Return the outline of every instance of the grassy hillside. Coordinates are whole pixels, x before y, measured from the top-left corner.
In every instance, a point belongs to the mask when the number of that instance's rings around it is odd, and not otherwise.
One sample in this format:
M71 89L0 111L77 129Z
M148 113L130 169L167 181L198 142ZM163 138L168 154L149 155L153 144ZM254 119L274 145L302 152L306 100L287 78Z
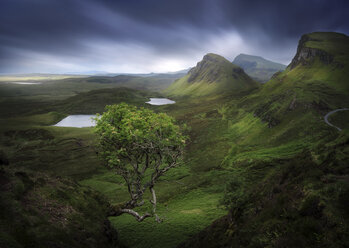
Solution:
M258 87L258 83L254 81L247 75L244 72L241 68L232 64L224 58L215 54L208 54L204 56L203 60L198 63L196 67L192 68L187 75L182 78L177 80L167 88L165 92L170 96L180 97L183 96L204 96L222 94L230 94L235 92L248 91Z
M348 235L348 214L345 206L348 200L349 126L345 124L346 112L338 113L330 120L345 128L341 133L324 123L323 116L331 110L348 106L348 64L345 59L349 56L347 48L349 43L347 36L334 33L314 33L302 37L295 58L285 71L276 75L258 91L239 100L231 100L226 111L227 124L230 135L231 147L224 160L223 167L230 171L233 175L227 185L222 203L229 209L229 214L214 223L209 227L179 247L222 247L226 246L241 247L345 247L349 244Z
M241 54L236 57L232 63L243 68L246 73L255 80L259 82L264 83L268 81L271 78L273 74L279 71L283 71L286 67L285 65L267 60L259 56L256 56L244 54Z
M134 90L127 88L114 88L112 89L107 89L95 90L83 93L77 95L56 103L52 105L50 110L62 113L71 114L89 114L102 113L106 105L117 104L117 103L126 102L137 105L146 105L145 102L149 101L149 97L161 97L161 94L152 92L138 90Z
M164 111L172 114L181 122L186 122L193 128L190 132L192 141L188 149L187 164L172 171L162 179L156 187L159 202L158 209L160 215L165 219L164 223L158 224L149 219L143 223L139 223L127 215L110 219L117 229L121 241L130 247L174 247L209 224L215 219L221 217L226 211L222 208L216 208L225 186L219 182L223 178L228 178L229 174L219 169L221 161L229 147L225 143L225 123L221 121L221 116L216 109L222 105L224 100L215 98L206 100L211 104L202 105L201 101L194 100L169 106L149 106L140 101L143 98L132 98L139 93L138 91L122 89L111 90L110 96L118 95L117 90L121 90L120 94L124 96L124 101L138 105L144 105L159 111ZM58 176L78 181L82 185L92 188L102 193L112 203L124 202L128 197L126 187L122 179L102 166L96 155L95 138L91 128L63 128L50 126L62 117L65 113L55 112L40 114L2 118L0 123L1 129L0 148L6 156L11 168L18 170L38 171L54 177ZM113 97L106 97L104 90L80 94L72 99L72 104L76 97L84 106L84 102L95 97L100 93L103 97L99 98L100 104L108 102ZM211 130L210 135L199 131L204 129ZM215 144L214 149L209 144ZM128 100L126 96L132 96Z
M0 112L3 117L7 117L21 115L31 113L36 113L40 110L47 111L51 111L56 110L66 112L74 107L76 111L95 113L94 111L103 111L105 104L116 103L122 101L122 99L131 99L132 92L138 92L133 95L135 102L139 97L144 98L147 93L142 92L157 92L161 91L173 82L178 76L170 74L162 74L152 77L119 76L113 77L99 77L77 78L72 78L60 80L42 81L38 81L42 84L28 85L20 85L7 82L0 82ZM159 96L159 93L150 93L151 96ZM77 95L80 93L86 93L83 97ZM100 90L95 92L87 93L93 90ZM91 110L83 110L84 107ZM135 91L129 90L134 88Z
M61 74L48 74L36 73L32 73L30 74L20 74L0 75L0 82L18 82L37 81L42 81L57 80L69 78L80 78L89 77L85 75L81 75Z
M19 80L16 81L27 83L29 83L25 81L29 81L36 84L25 85L13 83L11 80L4 81L0 81L0 93L1 101L18 100L14 98L21 98L27 100L45 101L60 100L73 96L80 93L98 89L113 88L124 87L134 89L150 91L161 91L168 87L172 82L183 75L183 73L178 74L156 74L152 76L145 77L129 75L121 75L112 77L104 76L79 77L61 78L55 78L51 79L45 78L41 80L37 79L33 80Z
M42 92L33 90L29 98L14 96L8 105L1 105L0 138L1 161L9 162L10 175L22 170L35 182L38 173L45 173L46 177L78 182L77 195L72 195L68 188L58 182L59 188L69 196L64 204L72 198L94 200L81 192L88 187L101 193L111 203L120 203L128 198L126 186L121 178L102 166L96 155L95 138L91 128L66 128L49 126L71 113L90 113L101 110L105 104L116 103L123 101L170 114L180 122L188 125L190 140L186 148L184 165L171 171L163 177L155 187L158 198L158 212L165 222L158 224L149 218L141 224L129 216L110 217L111 224L118 230L120 241L129 247L175 247L186 240L182 247L281 247L344 247L348 245L348 215L346 207L348 200L348 159L349 127L346 121L348 112L339 112L330 117L331 122L343 128L342 133L323 122L324 115L331 110L342 107L348 107L347 64L342 48L331 52L326 47L336 47L336 41L347 38L341 34L339 39L336 34L315 34L325 36L327 40L309 40L302 42L294 64L262 86L245 91L246 74L235 73L236 67L221 57L213 55L171 86L177 98L176 104L161 106L150 106L143 103L145 99L155 93L123 88L100 89L68 96L68 90L58 90L54 101L38 101ZM24 208L25 201L17 200L16 195L7 187L4 192L10 192L8 198L20 209ZM315 42L318 50L328 53L301 49L310 42ZM199 88L190 88L190 83L204 85L202 93ZM216 79L230 89L223 92L220 84L215 84ZM90 208L99 214L104 204ZM99 222L100 218L91 218L82 223ZM233 75L237 76L237 81L223 81ZM48 192L56 192L54 185L49 184ZM22 109L20 113L13 113L14 105ZM6 218L6 225L18 227ZM35 223L30 228L35 228L39 225ZM183 86L175 85L182 81ZM68 87L79 88L73 84ZM251 86L257 84L251 80ZM231 84L239 84L231 88Z

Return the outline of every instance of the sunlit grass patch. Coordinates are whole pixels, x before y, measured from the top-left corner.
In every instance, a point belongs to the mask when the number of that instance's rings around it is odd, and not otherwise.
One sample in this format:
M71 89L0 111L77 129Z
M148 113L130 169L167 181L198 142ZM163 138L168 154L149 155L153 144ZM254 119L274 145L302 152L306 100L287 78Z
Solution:
M131 216L125 215L113 218L110 218L113 224L119 231L121 242L130 247L160 247L158 248L174 247L191 235L196 233L208 225L214 220L224 215L226 210L217 207L221 194L211 194L202 189L198 189L185 194L180 195L164 204L160 204L158 208L158 214L165 220L159 224L154 221L154 219L147 219L143 222L139 223Z

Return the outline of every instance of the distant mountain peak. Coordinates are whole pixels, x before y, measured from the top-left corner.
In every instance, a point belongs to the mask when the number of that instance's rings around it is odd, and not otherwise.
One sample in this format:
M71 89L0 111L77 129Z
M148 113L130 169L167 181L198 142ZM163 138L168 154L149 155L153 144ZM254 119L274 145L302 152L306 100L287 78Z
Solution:
M239 58L256 58L265 60L263 57L255 55L252 55L241 53L234 59Z
M222 56L217 54L211 53L206 53L208 54L204 55L203 60L206 61L204 60L217 61L228 61Z
M231 64L228 60L221 56L213 53L207 53L203 58L195 67L191 68L187 75L189 75L188 82L192 82L205 80L208 83L215 82L220 73L223 73L225 67L230 65Z
M276 72L284 70L287 66L285 65L268 60L260 56L244 54L239 54L234 60L232 63L239 66L243 68L246 73L254 79L258 81L263 83L269 80L272 76Z

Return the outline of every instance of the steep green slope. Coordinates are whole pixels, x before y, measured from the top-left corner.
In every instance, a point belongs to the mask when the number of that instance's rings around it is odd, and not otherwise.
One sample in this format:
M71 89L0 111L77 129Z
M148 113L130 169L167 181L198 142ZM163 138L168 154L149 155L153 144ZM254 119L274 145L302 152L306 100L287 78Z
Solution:
M267 60L259 56L256 56L244 54L241 54L236 57L232 63L243 68L246 73L251 77L257 81L264 83L268 81L272 76L275 73L279 71L283 71L286 67L286 65L285 65Z
M297 109L313 110L322 116L326 111L349 106L349 84L348 80L349 76L349 37L342 34L334 33L311 33L302 37L299 43L297 53L290 64L285 71L276 75L263 87L259 93L250 97L250 101L258 101L259 108L254 113L263 119L272 119L277 120L287 113L297 111Z
M208 228L179 247L347 247L349 243L348 235L349 229L349 217L347 209L349 186L349 144L349 127L344 112L333 117L333 122L339 124L344 131L340 132L324 122L324 115L331 110L349 106L348 74L349 40L346 35L335 33L314 33L302 36L294 59L285 71L276 75L257 92L239 99L231 99L226 108L227 129L230 134L230 150L226 155L222 166L233 174L227 186L222 202L229 210L228 215L216 221Z
M106 214L109 204L102 195L90 189L81 186L69 180L56 177L49 177L47 174L21 171L10 169L11 164L6 166L8 168L0 167L0 205L1 209L0 218L0 247L17 247L15 248L28 247L42 248L51 247L87 247L91 248L104 247L119 247L118 243L116 230L112 228L110 223L106 218Z
M247 91L258 87L258 83L254 81L247 75L244 72L241 68L232 64L224 58L218 55L210 53L204 56L202 61L198 62L197 66L191 69L186 76L177 80L167 88L165 92L170 96L204 96L222 94L227 94L235 92Z
M226 94L179 98L176 104L165 106L146 106L160 111L165 111L190 127L190 141L187 146L185 164L165 175L156 187L158 194L158 211L165 221L159 225L150 219L140 224L127 215L109 219L119 232L120 240L130 247L173 247L201 230L228 212L221 207L217 207L220 197L223 204L230 209L229 214L216 222L187 247L243 247L310 247L347 245L348 221L346 206L348 199L348 126L341 116L346 116L347 111L331 116L331 122L338 124L344 130L340 132L324 123L323 116L328 111L341 106L345 107L347 93L345 80L334 80L345 76L347 65L342 62L340 66L324 62L316 56L278 75L260 89L247 93L242 91L230 91ZM104 103L118 102L125 96L130 96L129 102L137 105L143 103L145 95L137 91L98 90L79 95L54 104L58 113L46 113L35 115L25 112L27 116L6 117L2 115L0 119L0 144L13 168L19 170L30 169L74 179L103 193L114 204L128 199L127 190L121 178L101 165L95 154L94 137L90 128L70 128L48 127L67 113L100 109ZM333 61L346 59L340 50L334 57ZM37 108L44 110L46 102L38 103ZM69 192L66 187L58 183L63 192ZM321 41L329 47L332 41ZM223 196L225 184L230 181L228 185ZM50 186L49 191L55 192L55 188ZM211 79L208 73L205 78ZM57 99L61 99L57 91Z

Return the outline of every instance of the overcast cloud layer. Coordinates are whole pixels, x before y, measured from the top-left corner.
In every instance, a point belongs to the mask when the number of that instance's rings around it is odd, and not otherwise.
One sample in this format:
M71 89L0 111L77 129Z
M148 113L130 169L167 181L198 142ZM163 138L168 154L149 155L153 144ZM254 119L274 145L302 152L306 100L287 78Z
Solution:
M217 53L232 61L239 53L244 53L262 56L268 59L286 64L290 62L296 50L298 40L302 34L317 31L335 31L349 34L349 0L290 0L286 1L276 0L263 1L259 0L149 0L0 0L0 73L29 73L33 72L56 73L98 71L138 73L175 71L193 66L208 52Z

